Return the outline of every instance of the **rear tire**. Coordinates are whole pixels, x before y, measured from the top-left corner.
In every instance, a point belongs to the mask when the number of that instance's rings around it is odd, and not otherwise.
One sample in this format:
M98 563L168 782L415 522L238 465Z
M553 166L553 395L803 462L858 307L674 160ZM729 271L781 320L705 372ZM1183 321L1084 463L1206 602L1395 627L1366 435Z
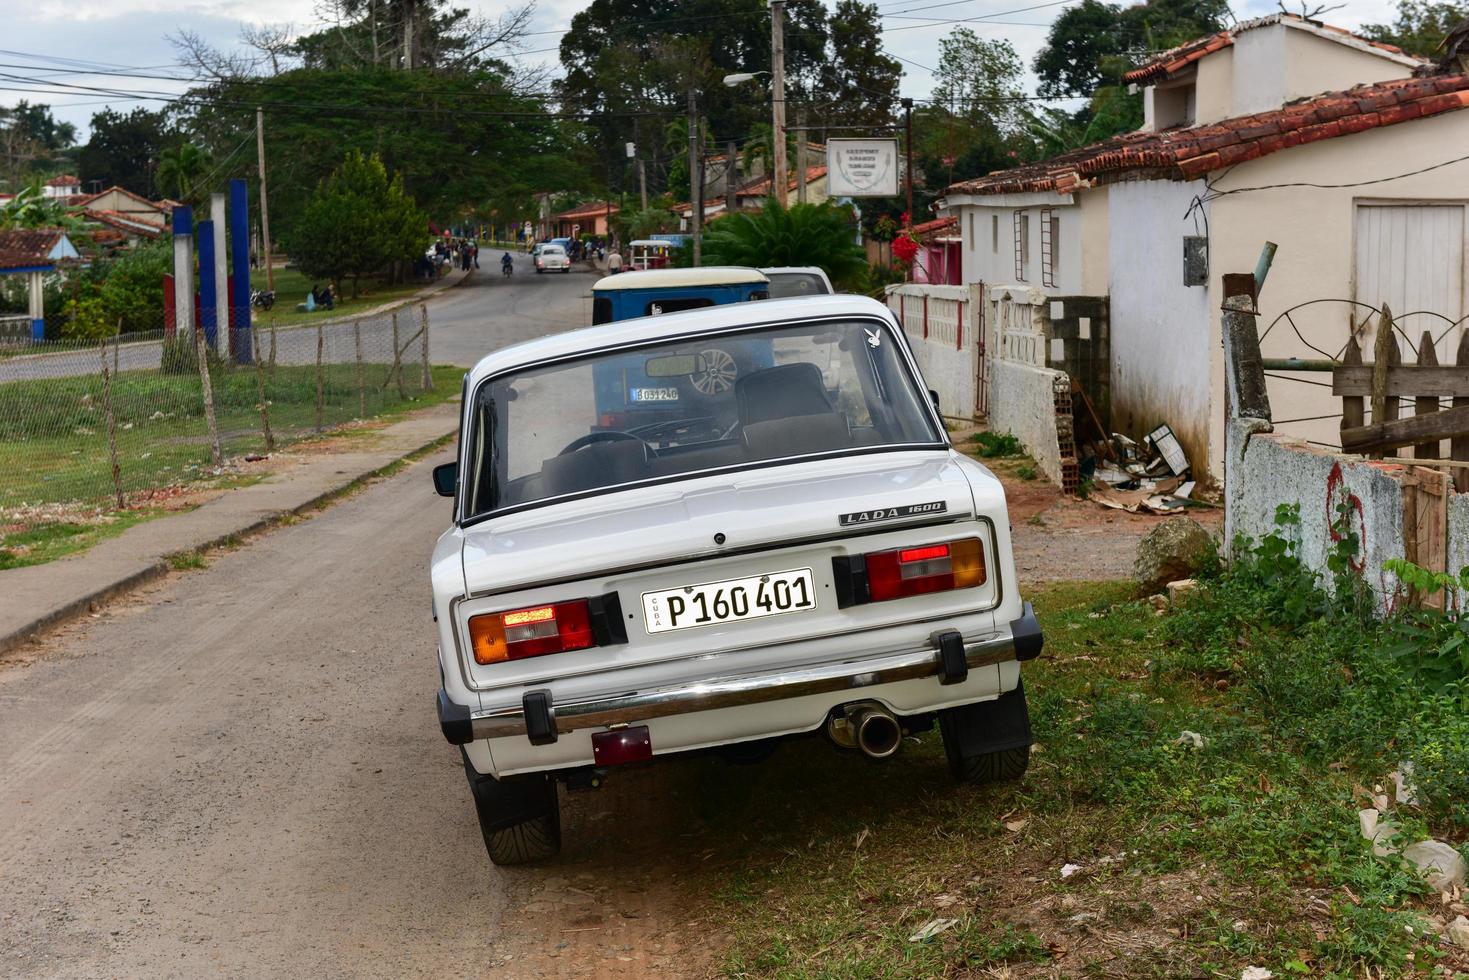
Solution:
M476 773L464 753L464 764L486 850L492 862L499 866L520 865L548 859L559 853L561 842L558 798L555 779L545 775L535 775L498 779Z
M1023 685L992 700L939 711L938 718L951 776L961 781L977 785L1020 779L1028 767L1031 738Z

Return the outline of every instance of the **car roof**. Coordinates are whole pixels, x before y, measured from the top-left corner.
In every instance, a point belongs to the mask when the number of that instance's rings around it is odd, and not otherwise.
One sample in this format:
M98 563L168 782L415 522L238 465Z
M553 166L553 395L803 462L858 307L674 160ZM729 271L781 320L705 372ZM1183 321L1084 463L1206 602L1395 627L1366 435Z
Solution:
M865 296L833 294L798 298L724 304L690 311L629 319L553 334L497 350L482 358L470 373L471 386L485 378L504 371L597 349L677 338L688 333L834 317L877 317L893 323L892 315L884 304Z
M639 240L635 240L629 243L632 246L647 246L666 247L670 248L675 247L676 243L665 239L643 239Z
M782 274L796 274L817 275L826 280L826 274L822 268L814 266L799 267L794 265L786 267L762 267L759 271L767 276Z
M594 292L601 292L644 289L753 284L769 283L767 277L757 269L734 266L707 266L698 268L676 269L639 270L606 277L598 281L593 287Z
M554 243L547 243L542 246L542 250L549 249L565 250L562 245Z

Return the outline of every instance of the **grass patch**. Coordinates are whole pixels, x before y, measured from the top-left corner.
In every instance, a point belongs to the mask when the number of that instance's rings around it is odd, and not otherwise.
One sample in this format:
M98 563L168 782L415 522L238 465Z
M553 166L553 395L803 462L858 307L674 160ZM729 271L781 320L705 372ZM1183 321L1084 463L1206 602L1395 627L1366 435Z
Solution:
M79 519L47 521L28 525L9 532L0 531L0 570L17 568L41 564L84 551L104 540L120 535L129 528L157 517L176 512L158 508L146 508Z
M756 774L702 770L686 796L698 809L710 863L697 884L712 893L709 917L728 932L721 969L737 977L901 977L973 975L1239 976L1246 966L1267 967L1279 976L1454 975L1469 959L1439 943L1426 920L1445 911L1412 874L1374 855L1358 831L1358 786L1378 784L1402 761L1412 761L1424 806L1394 810L1390 818L1411 840L1432 834L1457 843L1469 836L1463 769L1469 762L1469 725L1460 687L1428 689L1410 659L1393 653L1402 626L1366 620L1349 587L1332 598L1277 536L1162 618L1135 597L1130 582L1050 585L1030 593L1047 632L1046 654L1024 668L1038 752L1019 783L980 788L953 786L936 731L909 741L901 764L875 767L814 740L793 744ZM956 926L922 943L908 939L933 918L957 919Z
M399 284L388 284L365 280L360 284L358 297L351 298L351 282L343 283L344 295L338 298L332 311L318 310L308 313L296 309L297 305L304 302L313 285L324 286L326 281L309 279L296 269L277 269L274 273L276 300L274 307L264 315L265 325L287 326L362 312L395 301L405 301L432 283L415 281ZM252 275L252 285L264 289L265 275L261 272Z
M0 386L0 509L45 503L105 499L113 491L101 381L91 377L14 381ZM190 482L212 474L198 377L149 371L125 371L117 377L112 390L121 483L125 493ZM434 367L435 389L424 393L410 384L402 397L394 384L384 384L389 366L376 363L365 368L365 397L359 397L355 364L337 364L324 367L322 424L326 429L360 418L389 418L458 397L462 369ZM265 450L259 424L257 379L252 368L222 368L212 373L218 424L227 457ZM309 365L277 365L269 374L266 387L272 429L280 446L316 434L316 367ZM412 365L406 376L416 379L420 370Z
M982 458L1000 458L1024 455L1024 450L1018 439L1011 434L980 431L971 435L972 452Z
M204 569L207 565L206 560L202 552L194 550L177 553L167 556L167 561L171 568L177 571Z

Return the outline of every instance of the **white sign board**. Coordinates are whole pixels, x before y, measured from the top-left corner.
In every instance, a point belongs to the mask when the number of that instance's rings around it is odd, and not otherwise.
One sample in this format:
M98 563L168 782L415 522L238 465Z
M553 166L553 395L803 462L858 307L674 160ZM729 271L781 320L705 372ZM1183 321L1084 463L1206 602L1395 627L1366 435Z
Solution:
M899 191L898 141L894 139L829 139L827 143L828 165L828 196L833 197L896 197Z

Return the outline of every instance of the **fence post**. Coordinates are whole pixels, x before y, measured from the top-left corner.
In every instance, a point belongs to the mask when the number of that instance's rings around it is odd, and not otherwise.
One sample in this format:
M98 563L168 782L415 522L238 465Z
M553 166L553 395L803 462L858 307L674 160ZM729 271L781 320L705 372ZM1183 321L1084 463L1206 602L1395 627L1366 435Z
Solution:
M1271 413L1257 330L1255 301L1252 292L1236 286L1232 292L1226 280L1227 297L1223 303L1222 330L1225 347L1225 368L1235 417L1271 420Z
M1342 419L1340 427L1343 430L1361 427L1364 423L1365 402L1362 396L1342 396ZM1355 336L1349 338L1342 357L1342 366L1347 367L1363 365L1361 348Z
M203 331L196 329L191 325L189 329L193 332L196 357L200 377L205 416L210 440L212 461L214 466L219 467L223 461L222 449L215 411L208 359L208 349L205 343Z
M100 346L100 355L103 384L104 410L107 428L108 447L112 479L118 511L126 508L120 477L120 471L116 441L116 424L111 399L111 375L108 370L107 357L107 341L103 339Z
M1394 319L1389 306L1385 302L1382 307L1377 334L1374 341L1374 358L1371 393L1372 424L1399 419L1400 409L1398 397L1388 395L1388 369L1400 363L1400 349L1394 333ZM1386 453L1380 451L1368 454L1381 459Z
M270 331L269 366L271 379L274 380L274 375L277 362L277 344L276 327L273 319Z
M422 367L422 390L427 391L433 391L434 385L430 362L429 317L426 304L420 304Z
M258 403L257 408L259 412L266 453L272 453L275 447L275 442L269 421L268 402L266 394L265 365L261 356L259 331L252 330L247 332L247 339L251 344L257 382ZM272 329L272 350L274 345L274 333Z
M1460 436L1450 440L1450 458L1461 461L1469 461L1469 436ZM1469 367L1469 330L1461 335L1455 362L1458 367ZM1460 493L1469 491L1469 468L1455 467L1453 471L1453 479L1455 490ZM1454 397L1452 404L1453 408L1469 407L1469 397Z
M390 368L389 377L390 382L396 378L397 390L400 399L406 399L406 394L404 388L401 355L398 312L395 310L392 314L392 328L393 360Z
M1425 330L1420 339L1417 362L1418 366L1437 366L1438 361L1431 331ZM1432 441L1415 445L1413 456L1419 459L1441 459L1441 441ZM1415 417L1434 413L1440 410L1439 400L1437 396L1417 396L1415 400Z
M359 398L359 409L358 418L366 418L365 403L365 386L364 369L362 355L362 345L360 325L360 321L354 321L353 327L354 331L355 360L356 366L356 381Z
M922 297L923 335L925 339L929 337L929 297L926 291Z
M315 362L316 396L315 433L322 433L324 426L324 389L323 366L324 339L322 322L318 321L316 329L316 358Z

